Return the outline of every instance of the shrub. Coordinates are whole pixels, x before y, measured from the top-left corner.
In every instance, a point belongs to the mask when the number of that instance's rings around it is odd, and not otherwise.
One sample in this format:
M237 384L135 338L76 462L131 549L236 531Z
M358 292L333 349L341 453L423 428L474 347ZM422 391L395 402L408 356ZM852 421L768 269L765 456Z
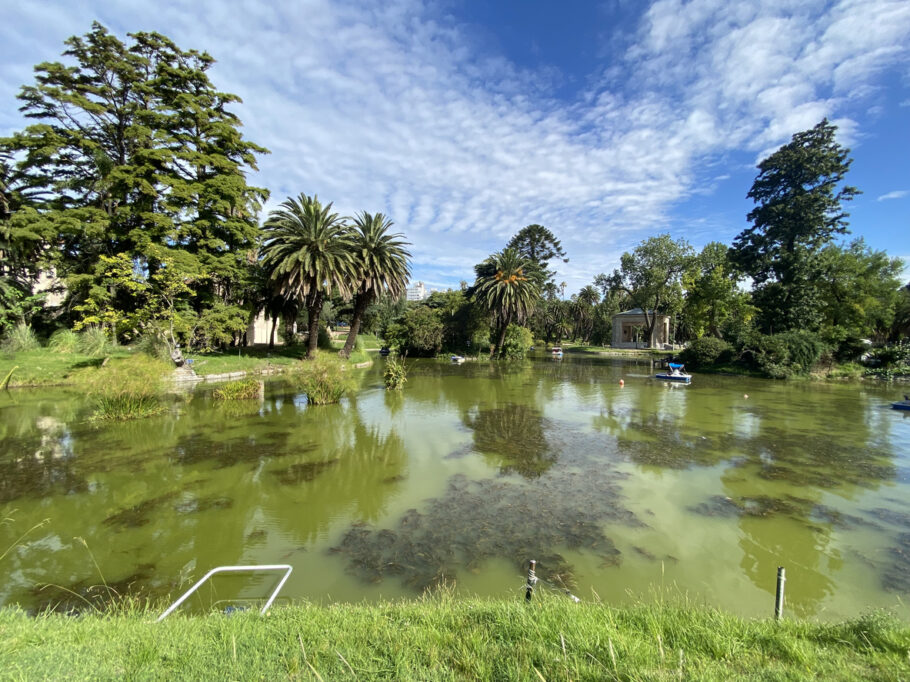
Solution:
M706 336L692 341L681 354L681 358L684 363L693 367L702 367L729 360L732 352L732 346L724 340L710 336Z
M407 368L403 360L396 358L389 357L386 361L384 373L384 382L387 390L401 390L407 380Z
M409 308L403 316L387 327L385 334L386 339L390 346L405 354L415 356L435 356L442 348L444 332L444 327L437 310L432 309L425 305L421 305L413 308Z
M869 354L869 358L872 363L884 368L900 366L901 365L910 364L910 343L899 343L894 345L878 347L871 350Z
M149 333L143 335L135 346L138 351L150 357L158 359L169 363L173 363L168 345L161 337L153 333Z
M306 394L308 403L315 405L321 405L339 402L346 392L353 390L356 386L356 379L351 372L345 370L343 362L336 356L326 353L317 353L315 358L308 360L302 361L298 369L288 376L294 386Z
M53 333L48 342L48 348L54 352L68 354L76 352L79 338L77 333L70 329L59 329Z
M27 352L40 348L40 342L31 327L24 323L20 323L8 331L0 344L0 348L7 353Z
M317 341L317 347L321 350L333 350L334 348L331 337L326 326L320 323L318 330Z
M485 354L489 353L491 343L490 342L490 335L489 328L484 328L475 331L470 340L470 346L473 353L480 354Z
M159 397L163 391L166 375L172 370L172 366L159 360L139 354L122 359L110 361L108 365L92 371L87 376L86 384L89 395L95 398L96 409L90 420L126 420L155 415L168 410Z
M786 378L801 374L807 374L819 359L825 350L825 345L814 333L802 331L791 331L773 335L753 334L746 338L742 352L743 357L751 357L753 363L762 373L771 378Z
M507 327L502 349L502 356L509 358L524 358L533 342L533 335L527 328L512 324Z
M264 383L259 380L250 378L225 383L212 393L214 399L223 401L234 400L239 400L262 399L264 391Z
M93 326L87 326L78 336L77 349L80 353L94 357L98 357L108 355L116 349L117 345L115 340L105 332L102 328Z

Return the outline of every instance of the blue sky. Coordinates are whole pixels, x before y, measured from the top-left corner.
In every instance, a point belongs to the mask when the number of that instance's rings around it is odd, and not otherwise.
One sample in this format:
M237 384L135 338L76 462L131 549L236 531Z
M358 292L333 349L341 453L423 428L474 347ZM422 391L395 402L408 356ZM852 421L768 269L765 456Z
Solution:
M5 6L0 27L0 135L24 126L15 96L38 62L59 59L65 37L87 32L95 19L119 35L142 30L163 32L184 48L205 49L219 61L210 74L216 86L244 98L234 109L244 123L246 137L271 149L252 181L272 191L271 207L290 195L315 193L347 215L362 210L386 212L412 243L414 278L438 288L473 279L473 266L529 223L543 223L561 238L571 262L559 265L557 278L574 291L617 264L621 253L660 231L688 239L697 248L714 239L729 243L743 228L751 203L745 198L762 157L826 116L839 125L839 141L851 147L854 161L848 180L864 192L850 205L852 235L910 263L910 6L906 0L759 0L733 3L722 0L503 1L499 2L392 0L387 2L302 0L281 2L218 0L140 2L32 0Z

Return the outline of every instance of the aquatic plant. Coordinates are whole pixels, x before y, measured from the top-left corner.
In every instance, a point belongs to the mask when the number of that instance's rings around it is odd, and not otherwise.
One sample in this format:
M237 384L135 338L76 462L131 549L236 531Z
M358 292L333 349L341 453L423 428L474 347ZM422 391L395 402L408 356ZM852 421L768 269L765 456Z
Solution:
M301 362L295 370L288 375L288 379L295 388L306 394L308 403L312 405L321 405L339 402L344 395L356 387L356 379L350 371L346 371L345 365L339 357L326 353L316 353L315 358Z
M386 361L384 372L384 382L387 390L402 390L407 379L408 369L403 360L399 358L389 357Z
M166 411L167 407L161 400L160 396L164 387L164 376L171 369L165 362L143 355L137 354L127 358L111 360L108 364L85 376L85 381L89 394L96 400L96 408L91 417L92 421L105 420L127 420L152 416Z
M212 394L213 398L220 401L262 399L264 392L264 383L260 380L250 378L225 383L215 390Z

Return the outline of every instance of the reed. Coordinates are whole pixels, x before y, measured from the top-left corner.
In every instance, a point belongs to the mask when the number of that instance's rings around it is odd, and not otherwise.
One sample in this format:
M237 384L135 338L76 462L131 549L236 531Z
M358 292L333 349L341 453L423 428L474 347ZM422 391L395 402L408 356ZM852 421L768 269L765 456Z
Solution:
M223 401L238 400L249 400L262 398L264 390L264 383L256 379L243 379L226 383L214 390L212 395L215 400Z

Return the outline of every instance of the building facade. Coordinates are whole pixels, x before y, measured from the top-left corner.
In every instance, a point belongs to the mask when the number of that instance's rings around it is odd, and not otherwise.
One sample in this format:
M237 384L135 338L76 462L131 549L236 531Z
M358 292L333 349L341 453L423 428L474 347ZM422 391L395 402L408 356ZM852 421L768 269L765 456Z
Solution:
M414 285L407 288L406 292L407 300L410 301L419 301L424 300L427 296L427 291L423 281L419 281Z
M614 315L612 321L612 341L611 346L617 348L663 348L670 344L670 316L658 314L655 323L654 345L649 344L646 328L646 317L643 309L637 308Z

